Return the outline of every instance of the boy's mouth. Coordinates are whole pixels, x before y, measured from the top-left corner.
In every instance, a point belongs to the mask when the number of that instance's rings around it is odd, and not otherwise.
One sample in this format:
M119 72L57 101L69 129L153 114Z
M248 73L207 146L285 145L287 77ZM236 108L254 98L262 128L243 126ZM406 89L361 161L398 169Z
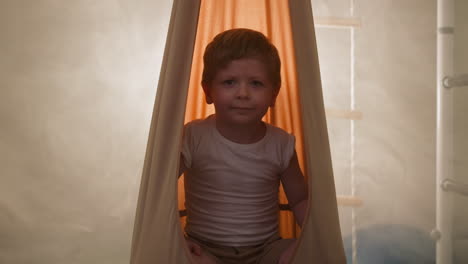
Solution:
M253 108L249 107L240 107L234 106L230 108L233 110L253 110Z

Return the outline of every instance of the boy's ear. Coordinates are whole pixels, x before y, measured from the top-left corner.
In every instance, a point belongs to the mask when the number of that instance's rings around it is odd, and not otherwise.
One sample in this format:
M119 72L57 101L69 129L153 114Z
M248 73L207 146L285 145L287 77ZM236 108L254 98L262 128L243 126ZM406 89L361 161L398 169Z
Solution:
M205 95L206 103L208 104L212 104L213 102L212 97L211 99L210 87L208 83L204 82L202 82L202 87Z
M278 87L277 89L275 89L270 105L270 107L274 107L276 102L277 97L279 93L279 89L280 90Z

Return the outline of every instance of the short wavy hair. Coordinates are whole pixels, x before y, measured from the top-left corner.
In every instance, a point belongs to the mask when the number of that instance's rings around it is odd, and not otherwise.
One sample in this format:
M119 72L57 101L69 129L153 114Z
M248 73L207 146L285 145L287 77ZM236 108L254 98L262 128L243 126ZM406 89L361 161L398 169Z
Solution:
M228 65L231 61L246 58L252 58L259 59L266 67L268 75L275 88L279 89L281 85L281 62L276 48L265 35L260 32L254 30L242 28L238 28L225 31L215 36L213 40L206 47L203 58L204 65L202 77L202 84L209 84L213 81L218 70Z

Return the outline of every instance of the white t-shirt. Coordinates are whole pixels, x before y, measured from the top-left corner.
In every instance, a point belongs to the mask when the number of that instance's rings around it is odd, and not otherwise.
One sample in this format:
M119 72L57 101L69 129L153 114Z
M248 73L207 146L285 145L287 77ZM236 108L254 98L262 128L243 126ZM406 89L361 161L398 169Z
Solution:
M279 128L266 124L266 135L259 141L252 144L238 144L223 137L216 128L214 116L210 116L206 119L193 121L185 125L182 152L185 165L188 169L185 174L185 185L187 217L186 233L195 235L213 243L228 246L243 246L258 245L278 232L278 191L281 173L288 167L294 152L295 137Z

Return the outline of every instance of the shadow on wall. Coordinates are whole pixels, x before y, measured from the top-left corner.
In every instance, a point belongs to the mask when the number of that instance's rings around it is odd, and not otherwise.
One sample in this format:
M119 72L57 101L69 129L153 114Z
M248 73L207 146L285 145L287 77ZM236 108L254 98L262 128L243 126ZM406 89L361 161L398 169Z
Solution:
M357 259L359 264L407 264L414 263L421 264L435 264L435 243L427 233L410 226L398 225L378 225L357 231ZM344 237L344 243L348 264L352 264L352 241L351 236Z

